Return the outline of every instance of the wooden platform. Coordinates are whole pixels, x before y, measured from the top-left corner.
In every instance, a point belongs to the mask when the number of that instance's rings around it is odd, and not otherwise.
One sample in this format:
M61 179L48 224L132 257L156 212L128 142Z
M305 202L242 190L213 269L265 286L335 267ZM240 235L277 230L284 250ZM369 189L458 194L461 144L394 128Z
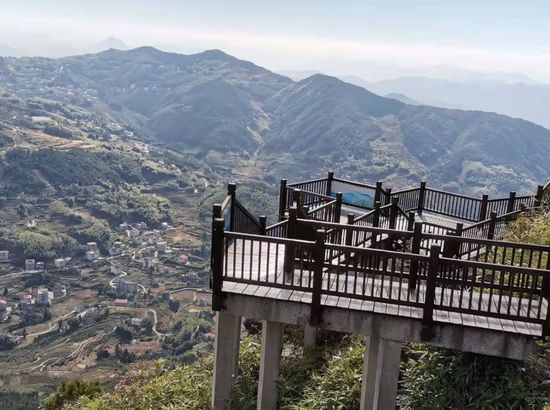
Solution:
M307 304L311 302L312 296L313 272L307 268L295 269L293 274L284 274L285 244L246 242L243 249L242 240L228 246L226 251L223 286L222 290L226 292ZM409 290L407 278L399 281L387 271L378 270L373 274L360 275L347 271L347 275L335 272L342 269L336 267L324 269L323 275L321 305L403 317L417 320L422 319L425 294L425 283L421 280L415 290ZM471 289L443 289L439 287L436 291L434 315L434 321L441 323L515 333L532 336L540 336L542 332L542 325L518 320L509 320L490 316L510 312L519 316L535 318L538 313L545 317L549 304L544 299L540 307L538 300L530 300L523 298L520 305L518 297L504 297L499 308L494 294L491 300L488 293L481 293ZM456 312L451 309L474 310L477 312Z

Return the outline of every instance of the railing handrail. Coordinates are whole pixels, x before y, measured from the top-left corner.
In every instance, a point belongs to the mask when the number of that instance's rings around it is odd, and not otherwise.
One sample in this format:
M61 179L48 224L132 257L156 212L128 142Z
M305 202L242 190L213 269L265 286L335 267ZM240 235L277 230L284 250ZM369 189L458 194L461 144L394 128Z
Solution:
M231 204L232 195L227 195L221 205L221 210L222 212L226 210Z
M479 198L478 198L466 195L450 192L437 189L428 187L425 187L426 191L436 192L438 193L447 195L461 198L476 201L481 203L483 201Z
M394 229L384 228L378 227L362 226L345 224L334 222L329 222L306 219L301 219L299 218L295 220L299 223L303 223L318 227L319 228L326 228L346 230L351 228L358 231L371 232L379 234L386 234L390 236L400 236L408 238L413 236L413 231L402 231Z
M414 188L409 188L398 191L393 192L389 195L393 197L401 194L412 193L410 192L420 191L420 188L418 187L412 187Z
M297 185L301 185L319 182L327 181L329 179L325 177L324 178L320 178L309 180L301 181L287 184L287 187L291 188L296 186Z
M288 219L284 219L284 220L278 222L274 224L270 225L266 227L266 232L277 228L284 225L288 224Z
M362 214L354 219L354 224L367 218L375 213L377 211L374 209Z
M366 188L375 190L377 186L349 180L341 178L335 177L334 176L333 181L334 181L352 185Z
M261 228L261 224L260 223L256 218L239 200L235 198L235 206L238 207L240 211L244 213L246 217L260 229Z
M313 195L325 200L334 200L334 197L310 191L303 189L299 188L301 189L298 190L309 195ZM288 189L294 191L295 189L294 187L290 186L288 186Z
M464 259L449 258L440 256L440 260L456 266L464 266L483 269L488 270L497 268L498 269L506 270L507 272L520 273L534 273L546 276L550 275L550 271L542 269L520 266L499 264L480 261L475 261Z
M268 242L277 243L281 244L290 243L308 246L314 246L316 242L306 240L290 238L282 238L265 236L265 235L245 233L229 231L225 231L224 235L229 238L242 239L249 239Z
M307 213L309 215L321 210L330 206L336 203L337 202L336 199L333 199L333 200L324 204L320 206L309 210Z

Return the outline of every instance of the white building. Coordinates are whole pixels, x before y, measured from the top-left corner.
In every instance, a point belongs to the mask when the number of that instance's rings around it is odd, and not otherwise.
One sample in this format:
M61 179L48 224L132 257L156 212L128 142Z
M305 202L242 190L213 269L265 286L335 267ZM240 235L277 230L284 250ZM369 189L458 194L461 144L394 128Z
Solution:
M64 268L66 266L66 262L65 258L58 258L54 260L54 267L59 269L60 268Z
M34 271L35 269L35 259L26 259L25 262L25 271L30 272Z
M87 251L91 251L98 252L98 247L96 242L88 242L86 245L86 249Z
M137 229L142 230L142 231L147 229L148 227L146 223L144 222L140 222L135 225Z
M53 292L53 296L56 298L64 296L67 293L66 286L58 283L54 285Z
M48 305L49 301L49 293L48 289L44 288L40 288L37 290L36 297L36 303L40 305Z
M41 261L35 263L35 271L40 272L44 271L45 265L45 263Z
M115 275L119 275L122 271L122 265L117 263L112 263L110 267L110 270L111 274Z
M124 250L124 246L122 242L118 241L117 240L109 250L109 255L112 256L116 256L122 254Z
M7 250L0 250L0 262L5 262L9 260L9 251Z
M98 259L99 257L98 253L95 251L90 251L90 250L86 252L86 259L89 261L93 261Z

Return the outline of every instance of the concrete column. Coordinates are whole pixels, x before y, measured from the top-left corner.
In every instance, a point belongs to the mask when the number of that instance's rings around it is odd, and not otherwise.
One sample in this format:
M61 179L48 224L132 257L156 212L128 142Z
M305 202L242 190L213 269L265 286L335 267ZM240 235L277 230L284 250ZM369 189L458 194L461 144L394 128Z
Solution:
M277 395L280 366L280 362L282 347L283 323L268 321L262 321L261 355L257 405L257 410L275 410L277 407Z
M317 332L317 328L307 325L304 328L304 347L309 348L313 348L316 344Z
M363 410L393 410L396 406L396 399L399 370L401 347L401 343L393 341L382 339L378 337L368 337L364 362L360 409Z
M241 317L232 315L222 312L217 312L216 335L214 358L214 372L212 392L212 407L216 410L225 410L230 400L231 392L234 380L237 374L241 327Z

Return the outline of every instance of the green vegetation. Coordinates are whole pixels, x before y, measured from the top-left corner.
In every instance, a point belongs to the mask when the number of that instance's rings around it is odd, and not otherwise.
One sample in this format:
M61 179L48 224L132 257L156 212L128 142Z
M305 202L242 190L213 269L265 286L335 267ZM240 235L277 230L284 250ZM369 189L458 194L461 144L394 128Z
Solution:
M92 398L98 396L101 392L101 388L97 382L87 382L79 380L72 380L61 384L61 385L57 391L42 402L45 410L57 410L62 408L80 397Z
M56 257L60 257L74 254L77 250L78 243L72 238L63 234L54 234L53 232L41 231L22 231L0 230L0 241L7 243L15 254L27 258L33 258L41 260L50 260Z
M538 409L550 400L550 392L548 374L544 375L536 361L526 365L514 361L479 355L462 353L416 345L412 345L406 352L406 356L403 366L402 392L400 396L400 406L404 409L423 409L427 410L455 408L490 409L512 408L517 409Z
M72 132L64 128L56 126L44 126L44 131L46 134L62 138L70 139L73 137Z
M544 352L526 364L473 354L466 354L429 347L418 344L404 345L399 395L400 409L427 409L442 410L450 408L519 409L538 409L550 401L548 352ZM356 409L359 403L364 351L363 338L356 336L345 336L305 354L291 327L285 338L285 353L282 358L279 389L281 409L296 410ZM138 408L167 408L210 409L210 394L212 370L211 356L170 371L159 363L156 368L140 369L127 376L113 392L94 399L82 398L71 409L92 410ZM230 410L251 410L256 408L256 401L260 348L258 336L243 338L241 344L239 373L233 391Z
M508 241L516 242L540 244L550 244L550 213L535 213L530 215L526 214L522 215L507 226L507 228L504 239Z
M4 169L4 173L9 182L6 187L7 192L18 193L22 191L40 193L48 184L56 188L67 186L74 184L81 186L101 185L131 183L138 183L142 181L141 168L140 164L128 154L116 152L75 149L64 151L49 149L43 149L30 152L24 149L12 148L6 154L7 163Z
M23 392L7 390L0 390L0 401L2 408L12 410L38 410L40 405L39 397L37 392Z
M171 219L171 205L168 200L154 194L143 193L137 188L131 187L126 189L119 189L96 195L90 203L90 207L113 224L128 222L144 221L153 225Z

